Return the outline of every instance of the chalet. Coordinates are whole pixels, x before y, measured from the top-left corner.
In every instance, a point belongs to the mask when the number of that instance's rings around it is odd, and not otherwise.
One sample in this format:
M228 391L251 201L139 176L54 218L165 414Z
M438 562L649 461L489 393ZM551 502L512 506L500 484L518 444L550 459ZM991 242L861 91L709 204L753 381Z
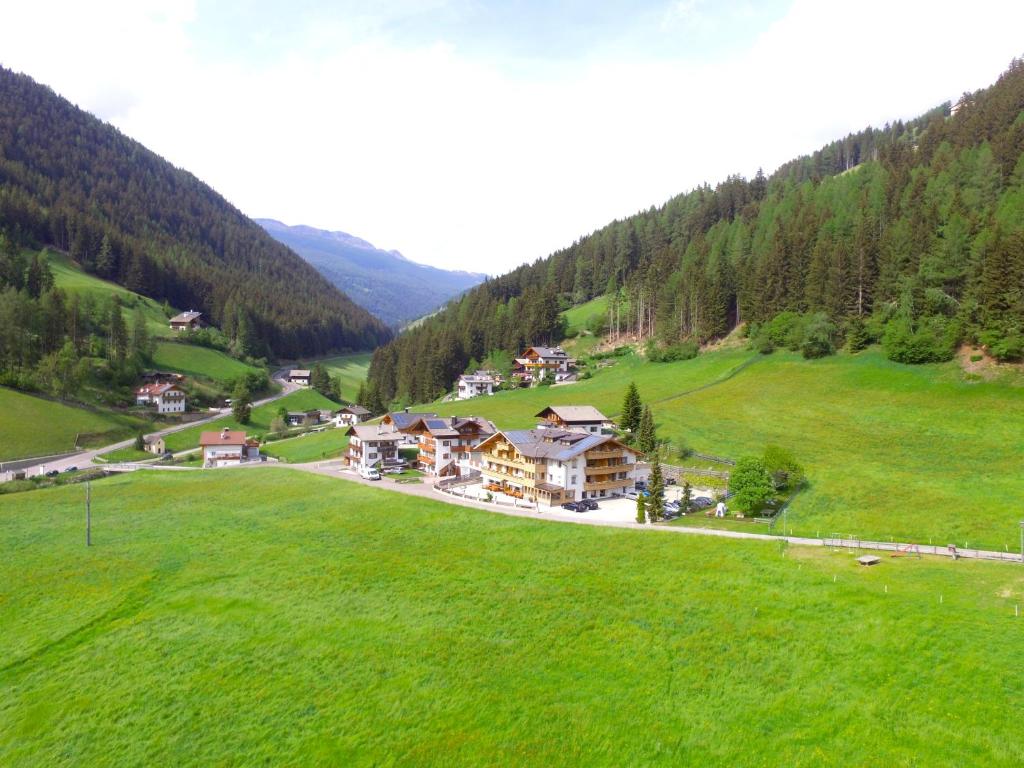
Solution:
M373 415L369 410L359 405L349 405L335 411L332 417L332 421L338 426L352 426L367 420Z
M205 431L201 433L199 444L202 450L203 462L203 467L220 467L234 465L247 461L259 458L259 442L253 438L247 438L246 433L240 430L230 430L226 428L219 432L215 431Z
M285 421L288 426L311 426L320 423L321 413L319 409L311 409L303 411L288 411L285 417Z
M184 331L197 330L202 327L202 313L192 310L180 313L169 320L170 329L179 332Z
M417 461L419 469L431 476L450 477L466 474L471 470L471 455L482 442L497 432L495 425L486 419L471 417L426 417L420 419L402 431L416 436L419 450Z
M497 383L496 377L492 372L479 370L472 374L462 374L458 381L456 395L457 399L462 400L484 395L492 395L494 387Z
M166 450L166 446L164 438L158 435L149 435L144 437L143 441L144 445L144 450L155 455L163 455Z
M575 360L569 358L566 352L560 347L550 347L532 346L523 352L521 356L515 358L511 376L524 384L528 384L538 382L549 375L553 376L555 382L570 380L569 374L574 373Z
M187 405L185 392L174 383L156 383L145 385L136 390L136 405L154 405L159 414L184 413Z
M593 406L581 406L568 405L564 406L549 406L534 416L540 420L538 428L554 428L575 431L580 431L592 434L602 434L613 426L613 422Z
M437 413L411 412L407 408L402 411L390 412L382 416L381 425L385 431L397 432L401 434L404 444L415 446L418 442L417 435L408 431L411 426L423 418L437 418Z
M146 371L141 374L141 379L146 383L180 383L184 381L184 375L178 373L155 370L150 371Z
M618 495L634 487L637 452L612 436L550 428L499 432L479 445L480 469L485 483L496 484L506 491L514 491L539 504L555 505L584 498L601 498Z
M292 383L304 386L309 386L310 382L310 370L306 369L290 369L287 379Z
M352 426L345 433L350 438L348 447L343 457L344 462L348 467L358 470L374 468L382 471L389 468L403 466L405 462L399 457L398 448L404 437L401 433L391 430L386 430L380 425L357 424Z

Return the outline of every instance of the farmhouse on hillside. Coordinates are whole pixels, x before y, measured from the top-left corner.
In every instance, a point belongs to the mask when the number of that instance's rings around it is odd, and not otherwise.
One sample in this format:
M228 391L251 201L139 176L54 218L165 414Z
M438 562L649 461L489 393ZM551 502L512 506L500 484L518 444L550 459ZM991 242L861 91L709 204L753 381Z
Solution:
M480 443L497 432L495 425L486 419L474 417L424 417L406 427L402 432L416 436L418 449L417 467L429 475L441 477L454 477L467 474L472 470L470 464L471 454Z
M287 379L292 383L303 386L309 386L310 382L310 370L306 369L290 369Z
M311 409L302 411L288 411L284 420L288 426L310 426L320 423L321 413L319 409Z
M194 310L188 310L180 313L169 320L170 329L178 332L182 331L197 330L202 327L202 313Z
M458 400L464 400L479 396L492 395L494 387L498 382L494 372L479 370L472 374L464 374L460 376L457 385L456 396Z
M524 351L520 357L515 358L511 376L524 385L536 383L550 376L555 383L563 383L575 380L576 374L574 369L576 360L568 357L566 352L560 347L553 347L531 346Z
M561 406L549 406L534 416L541 420L537 428L554 428L579 431L595 434L601 434L613 426L613 422L593 406L559 405Z
M501 431L479 444L480 467L484 482L498 486L504 491L509 490L522 493L523 497L539 504L555 505L585 498L601 498L622 494L634 487L637 451L609 435L599 435L553 428Z
M397 468L406 464L398 455L398 447L405 436L396 431L384 429L382 425L372 425L358 424L350 427L345 434L350 438L348 447L343 457L344 462L348 467L359 470L374 468L383 471L389 468Z
M166 446L164 438L158 435L148 435L143 438L144 448L147 452L157 455L163 455L166 450Z
M367 420L373 415L369 410L359 405L349 405L336 410L333 415L332 420L336 426L352 426Z
M155 405L158 414L184 413L187 406L186 393L174 383L158 383L154 384L147 384L136 390L136 405Z
M219 467L235 465L248 461L259 460L259 442L254 438L248 438L245 432L241 430L231 430L226 428L220 431L205 431L201 433L199 444L202 450L203 467Z

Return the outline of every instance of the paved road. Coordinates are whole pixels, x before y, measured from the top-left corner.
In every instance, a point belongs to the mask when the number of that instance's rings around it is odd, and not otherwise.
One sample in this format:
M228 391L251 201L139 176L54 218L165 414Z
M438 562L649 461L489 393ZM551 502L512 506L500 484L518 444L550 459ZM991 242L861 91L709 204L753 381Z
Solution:
M43 461L25 468L26 476L45 473L54 470L63 471L71 467L81 468L94 462L97 456L115 450L128 447L134 444L134 438L97 448L69 455L54 461ZM281 391L274 395L254 402L253 407L260 406L278 399L301 388L285 379L289 368L282 368L272 374L273 380L281 386ZM223 410L203 419L163 429L149 434L163 436L199 425L203 425L217 420L230 413L230 410Z
M343 471L340 460L305 464L279 464L273 465L310 472L391 491L440 501L495 513L544 521L664 532L738 539L780 542L801 546L829 547L888 552L895 552L906 544L852 539L825 539L753 533L739 531L671 525L645 525L634 522L621 522L589 518L584 514L572 513L558 508L542 511L531 509L491 504L467 499L439 491L429 482L414 484L400 484L387 481L368 481L351 472ZM969 559L999 560L1020 563L1023 557L1017 553L970 549L957 549L957 556ZM917 545L921 554L950 557L951 553L943 546Z

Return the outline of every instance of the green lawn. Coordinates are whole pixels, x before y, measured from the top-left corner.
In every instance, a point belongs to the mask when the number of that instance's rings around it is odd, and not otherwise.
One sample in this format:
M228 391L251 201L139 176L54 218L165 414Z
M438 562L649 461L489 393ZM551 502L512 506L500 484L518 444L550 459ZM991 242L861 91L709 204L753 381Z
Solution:
M56 285L69 293L88 294L99 302L106 302L111 294L118 295L123 305L126 320L130 328L132 314L136 307L141 307L147 322L147 329L152 336L161 337L171 337L174 332L170 330L167 317L161 304L150 298L139 295L119 285L88 274L83 271L64 254L51 250L45 250L45 254L54 275Z
M169 342L157 342L152 365L161 370L168 370L185 374L189 376L205 378L223 384L251 372L260 372L258 369L229 356L219 350L192 345Z
M140 430L147 431L153 427L151 423L132 416L76 407L0 387L0 461L55 454L74 451L77 435L79 447L99 446L131 437Z
M111 463L144 461L156 458L156 455L143 450L139 450L132 446L119 449L102 454L101 458Z
M301 389L280 399L253 409L249 425L239 425L230 414L209 424L192 427L167 435L165 439L167 450L174 452L197 447L201 431L217 431L224 428L244 430L251 435L258 435L269 431L270 424L282 406L287 410L326 409L337 409L337 404L311 389Z
M1024 389L1017 378L984 383L966 381L955 363L910 367L886 361L879 351L808 361L787 352L763 357L740 349L706 354L687 362L651 364L630 356L584 382L565 387L531 389L436 406L438 412L487 416L504 428L526 427L545 404L591 403L609 415L618 414L627 382L635 380L645 401L651 402L661 437L682 442L698 451L731 457L760 452L768 441L789 447L807 469L811 485L792 505L788 521L798 535L841 534L998 548L1018 548L1024 480L1020 462L1024 452Z
M1024 678L1015 671L1024 652L1023 623L1012 607L1024 598L1022 569L1008 564L888 558L874 569L858 568L849 554L760 543L521 520L288 470L265 468L229 471L134 474L92 484L93 549L83 547L81 486L0 497L0 763L5 766L240 765L444 765L1019 766L1024 760L1020 731Z
M324 365L331 377L336 377L341 380L343 397L349 401L354 401L360 386L366 379L372 353L358 353L327 358L317 361Z
M345 434L346 428L334 428L320 432L308 433L289 439L271 442L261 448L261 452L286 461L290 463L303 463L338 457L345 451L348 445L349 439Z

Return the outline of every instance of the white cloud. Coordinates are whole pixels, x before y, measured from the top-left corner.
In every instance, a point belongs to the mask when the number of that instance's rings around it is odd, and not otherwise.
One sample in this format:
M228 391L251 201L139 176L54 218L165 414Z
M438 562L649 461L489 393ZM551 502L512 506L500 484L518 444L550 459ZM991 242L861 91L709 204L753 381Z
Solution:
M193 5L127 2L102 7L67 4L45 45L27 31L53 26L54 9L25 4L0 29L3 63L26 71L207 181L248 214L347 230L379 245L440 266L499 272L568 244L580 234L701 183L776 165L853 129L915 114L961 92L989 84L1017 53L1024 5L978 1L965 10L960 4L865 2L857 6L799 0L747 50L732 60L689 64L641 57L530 66L526 75L467 55L445 42L401 48L379 33L362 38L353 32L373 26L318 25L305 46L272 63L220 56L217 64L199 59L189 42L190 27L203 20Z

